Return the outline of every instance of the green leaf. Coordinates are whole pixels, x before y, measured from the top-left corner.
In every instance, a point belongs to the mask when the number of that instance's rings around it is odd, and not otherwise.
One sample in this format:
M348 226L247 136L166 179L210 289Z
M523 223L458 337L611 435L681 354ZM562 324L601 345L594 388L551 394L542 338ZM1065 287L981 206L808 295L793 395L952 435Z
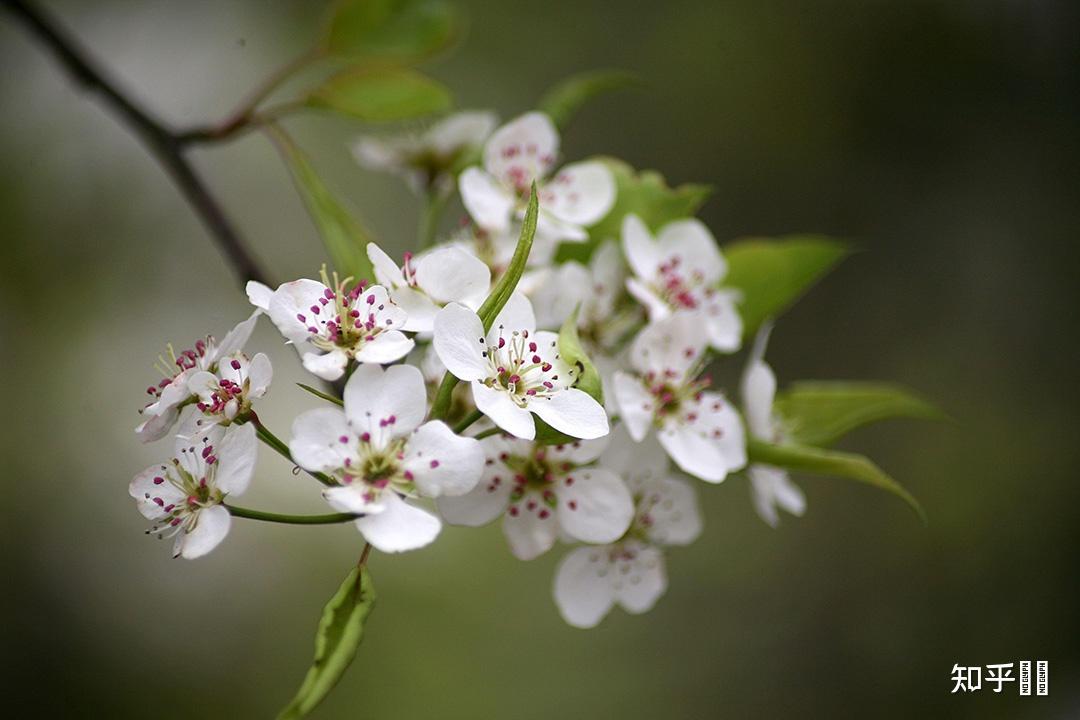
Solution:
M342 0L334 4L322 38L321 48L331 55L405 63L416 62L447 48L458 34L459 21L453 5L442 0Z
M898 386L880 383L846 382L811 382L803 381L778 394L774 406L785 421L785 429L792 439L799 443L821 447L830 445L852 430L873 422L891 418L944 419L944 414L927 401Z
M536 230L538 214L538 198L534 181L523 222L520 235L513 255L504 273L477 312L485 332L489 331L496 318L514 291L526 267ZM435 396L430 414L431 419L445 420L452 409L452 395L455 387L459 381L452 373L446 372Z
M278 720L294 720L304 717L320 703L336 684L353 660L363 636L365 622L372 609L376 597L370 576L365 568L354 567L325 607L316 632L314 661L294 699L278 716Z
M373 280L373 270L366 252L366 245L373 240L370 234L339 202L320 179L301 150L282 132L271 124L268 129L280 149L293 177L294 183L317 228L334 267L337 271L358 280Z
M776 445L750 439L748 443L749 461L813 474L838 477L863 482L891 493L905 501L916 513L925 525L927 521L923 507L908 491L865 456L788 443Z
M601 376L582 346L579 338L577 324L579 307L564 321L558 336L558 348L561 359L576 369L577 378L573 386L587 393L603 406L604 400ZM546 445L571 443L577 439L553 428L538 417L534 415L537 442Z
M641 82L635 75L622 71L601 71L583 72L567 78L547 91L538 103L538 109L549 116L558 128L563 129L586 102L601 94L637 85Z
M450 92L441 84L415 71L402 69L381 69L371 70L349 69L330 77L307 96L305 103L310 107L330 110L368 122L394 122L434 114L448 109L452 103Z
M723 285L741 290L743 298L740 308L745 337L751 337L766 319L779 315L850 252L847 244L824 236L798 235L774 239L752 238L738 240L723 248L729 269Z
M638 172L621 160L607 157L595 158L600 160L612 171L617 187L616 201L611 211L595 225L588 230L589 240L584 243L563 243L558 249L556 261L576 260L583 263L588 261L596 247L605 239L620 239L623 218L629 214L637 214L654 232L668 222L693 215L708 198L712 192L712 187L696 184L684 184L672 189L658 172L648 170Z

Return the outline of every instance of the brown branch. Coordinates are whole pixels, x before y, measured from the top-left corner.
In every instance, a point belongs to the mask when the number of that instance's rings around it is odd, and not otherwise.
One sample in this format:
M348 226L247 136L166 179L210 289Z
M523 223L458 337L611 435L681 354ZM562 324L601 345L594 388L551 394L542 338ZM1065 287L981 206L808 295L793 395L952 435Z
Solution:
M169 174L180 191L198 215L211 235L228 258L240 281L254 280L270 285L269 280L234 229L217 200L199 176L185 154L186 142L128 96L94 63L76 41L57 26L47 14L26 0L2 0L4 4L32 35L49 48L71 78L83 88L98 93L106 103L141 140L149 152Z

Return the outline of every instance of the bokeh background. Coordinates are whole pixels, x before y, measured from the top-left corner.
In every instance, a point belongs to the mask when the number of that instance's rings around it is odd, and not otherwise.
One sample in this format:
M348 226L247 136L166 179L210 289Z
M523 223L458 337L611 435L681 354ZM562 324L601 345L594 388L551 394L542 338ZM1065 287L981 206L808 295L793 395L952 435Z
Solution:
M583 111L563 141L567 158L611 153L673 180L711 182L718 190L701 214L721 239L812 230L853 239L862 249L779 323L770 354L781 379L892 379L936 399L956 423L891 423L860 431L843 444L866 452L912 489L930 512L927 528L893 497L842 481L806 477L809 513L772 531L753 514L744 478L701 489L708 529L695 545L669 554L670 591L647 617L614 613L592 632L566 627L549 597L558 550L529 564L512 559L497 527L449 530L426 551L371 560L380 598L357 662L316 718L838 717L1067 718L1080 716L1076 336L1080 23L1071 0L750 0L650 3L465 1L470 30L463 46L429 72L453 86L461 107L492 107L508 117L526 110L552 82L582 69L619 67L642 75L646 89L600 99ZM290 697L309 663L316 616L362 546L353 527L296 528L237 521L226 545L199 562L171 561L168 548L148 538L125 489L131 475L156 459L163 446L141 446L131 433L156 354L168 340L185 345L207 331L221 334L249 310L224 260L158 166L100 104L76 91L50 58L0 11L0 368L3 374L2 598L5 708L18 718L269 718ZM216 119L273 67L299 53L317 32L321 2L47 1L47 5L131 91L176 125ZM270 145L255 136L198 152L197 162L258 254L278 279L311 274L323 258L317 236ZM320 115L287 122L322 173L397 253L413 241L417 203L402 185L356 167L346 145L362 128ZM1051 696L951 695L950 668L1027 659L1050 661ZM270 352L278 382L260 414L283 435L293 413L316 402L290 384L302 378L295 356L266 325L249 346ZM319 512L317 488L267 452L246 506Z

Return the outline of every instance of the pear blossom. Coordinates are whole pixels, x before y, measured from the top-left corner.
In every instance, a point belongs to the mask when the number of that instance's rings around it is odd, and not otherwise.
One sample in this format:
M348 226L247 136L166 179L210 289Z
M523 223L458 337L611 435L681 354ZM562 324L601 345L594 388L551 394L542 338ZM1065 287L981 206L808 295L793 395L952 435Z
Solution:
M627 290L646 307L651 322L661 320L674 313L689 312L699 315L710 346L719 352L735 352L741 345L742 323L736 307L739 296L736 291L717 287L727 272L727 266L712 234L699 220L691 218L672 222L662 227L655 240L641 219L635 215L629 215L623 220L622 233L623 250L634 275L626 281Z
M391 301L407 313L407 317L401 329L413 332L431 332L435 312L452 300L476 311L483 302L490 288L490 270L483 262L459 247L437 248L416 258L406 252L401 268L375 243L368 243L367 250L378 283L388 288Z
M779 443L785 439L782 427L773 409L777 382L773 370L763 359L771 328L767 323L759 330L741 381L741 395L748 431L753 438L771 443ZM775 527L779 524L779 510L783 509L796 516L802 516L806 508L806 499L802 490L792 482L788 472L781 468L753 462L746 471L750 479L754 506L760 517L770 526Z
M616 473L593 465L607 444L605 439L572 442L564 445L542 445L504 435L497 435L480 440L486 457L482 478L476 488L465 496L440 498L438 508L444 519L453 524L476 526L487 524L499 516L503 517L502 527L512 553L519 559L530 560L548 551L560 535L571 541L606 543L620 538L630 525L634 510L630 490Z
M651 427L655 427L659 442L667 453L683 471L709 482L720 483L731 472L743 467L746 462L745 434L739 415L722 394L708 390L708 378L697 379L705 354L705 337L697 315L677 313L662 321L649 325L638 334L630 348L629 359L633 372L617 371L613 378L616 399L623 421L634 440L640 442L648 435Z
M426 410L426 394L421 371L411 365L397 365L386 368L366 363L355 370L344 388L344 408L321 408L304 412L294 420L289 448L295 462L303 468L329 474L339 484L324 491L325 500L336 510L358 515L355 524L368 542L383 552L399 552L419 548L432 542L441 530L441 521L434 515L404 500L408 498L461 495L472 490L482 475L484 456L478 440L457 436L441 420L422 423Z
M434 323L434 348L450 373L471 384L472 396L476 407L502 429L520 438L533 439L535 435L533 413L553 428L575 438L592 439L608 434L608 421L604 408L588 394L574 387L578 370L562 360L558 351L558 337L556 333L535 330L535 317L531 304L522 294L514 293L486 333L477 313L457 303L449 304L436 315Z
M585 228L601 220L615 203L616 187L611 171L600 161L586 161L567 165L549 179L559 151L559 136L549 117L541 112L529 112L496 129L486 144L483 153L483 169L471 166L460 175L459 184L462 201L474 221L485 230L496 233L508 231L513 219L523 215L532 183L536 181L540 209L537 222L537 236L552 241L583 241L588 237Z
M198 399L195 405L200 414L194 422L202 431L214 425L228 425L238 417L246 415L251 409L252 402L264 396L268 390L272 380L272 367L268 357L263 353L259 353L249 360L245 354L238 352L221 359L214 371L200 370L191 375L188 381L189 389Z
M189 381L193 375L202 372L216 372L221 358L239 353L250 337L260 311L258 310L231 330L219 344L211 335L197 341L192 348L177 353L172 346L168 345L168 357L160 356L155 366L164 377L158 384L148 387L145 392L154 399L140 411L144 419L134 430L143 442L150 442L164 437L175 424L183 406L197 401L197 392L189 388Z
M453 114L441 119L421 134L414 133L387 138L367 136L359 138L353 147L353 155L360 164L370 169L387 172L404 177L409 186L417 193L433 183L441 185L447 182L455 165L471 152L478 151L495 128L498 121L494 113L486 111L467 111Z
M365 286L363 282L351 284L349 279L339 281L335 273L333 283L323 270L321 281L302 279L283 284L273 291L258 283L247 283L248 296L252 303L265 311L281 333L299 352L305 369L323 379L331 381L341 378L350 360L362 363L390 363L402 358L412 349L414 342L401 331L407 321L407 313L390 299L388 291L380 285Z
M587 628L597 625L616 603L632 614L644 613L653 607L667 587L663 547L690 544L701 534L702 520L694 489L689 482L668 474L666 459L653 438L636 444L624 433L615 433L610 447L601 458L601 465L619 474L631 488L634 500L634 516L629 529L618 541L602 546L583 546L572 551L560 562L555 575L554 596L561 615L571 626Z
M242 494L248 486L253 475L257 451L255 428L249 424L224 427L217 426L195 437L178 436L175 443L174 456L170 461L152 466L136 475L129 487L129 494L136 500L139 511L155 524L147 532L162 538L175 538L172 556L192 559L205 555L215 548L229 532L232 518L223 503L229 497Z

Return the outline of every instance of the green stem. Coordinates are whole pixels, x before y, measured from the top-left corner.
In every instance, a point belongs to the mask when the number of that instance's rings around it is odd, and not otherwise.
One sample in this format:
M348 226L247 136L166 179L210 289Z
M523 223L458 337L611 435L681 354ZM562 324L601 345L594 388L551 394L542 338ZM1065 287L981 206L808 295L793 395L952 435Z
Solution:
M449 193L441 191L436 187L429 186L424 193L424 206L421 212L418 229L418 247L422 249L431 246L435 241L440 220L447 201L449 197Z
M501 428L493 427L476 434L473 438L478 440L486 438L503 432Z
M336 524L355 520L357 516L349 513L335 513L319 515L297 515L276 513L257 510L231 505L223 504L231 515L248 519L285 524L311 525Z
M461 434L473 424L485 416L480 410L476 409L456 424L453 428L453 432L456 434Z
M255 426L258 438L273 449L280 455L285 458L291 463L299 467L291 455L288 446L275 435L253 414L251 421ZM310 475L325 485L330 486L337 484L331 478L323 473L319 472L305 471Z
M451 406L453 390L459 381L459 379L447 371L437 391L436 397L433 402L430 418L444 420L448 414Z
M343 407L344 404L342 399L333 395L321 391L309 385L302 383L296 383L299 387L317 397Z

